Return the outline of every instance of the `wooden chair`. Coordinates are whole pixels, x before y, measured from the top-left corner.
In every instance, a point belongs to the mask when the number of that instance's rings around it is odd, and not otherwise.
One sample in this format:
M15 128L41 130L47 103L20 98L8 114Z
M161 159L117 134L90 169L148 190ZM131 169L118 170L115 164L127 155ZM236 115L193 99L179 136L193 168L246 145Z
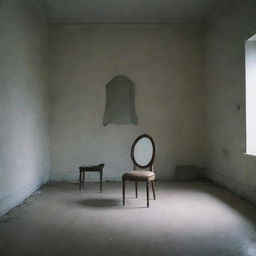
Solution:
M147 203L147 207L149 207L149 193L150 183L151 183L153 194L154 200L156 199L155 188L155 175L153 167L155 156L156 149L155 148L155 144L152 138L148 134L143 134L136 139L133 144L131 148L131 158L133 162L133 170L128 172L124 173L122 177L123 197L123 205L125 205L125 189L126 181L135 181L135 194L138 199L138 182L145 182L146 184Z
M102 192L102 181L103 169L105 165L102 163L103 164L95 165L84 165L79 167L79 189L81 190L82 184L84 188L85 178L85 172L100 172L100 192Z

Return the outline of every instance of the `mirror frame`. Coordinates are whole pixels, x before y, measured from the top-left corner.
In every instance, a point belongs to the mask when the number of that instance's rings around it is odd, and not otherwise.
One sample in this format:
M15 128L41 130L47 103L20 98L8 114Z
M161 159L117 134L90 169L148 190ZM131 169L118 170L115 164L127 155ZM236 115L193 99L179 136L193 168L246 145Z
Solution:
M137 139L136 138L132 145L131 150L131 158L133 162L134 165L139 167L140 168L147 168L152 166L155 158L156 147L155 146L154 140L150 136L146 134L144 134L140 135ZM151 141L153 149L152 155L151 159L147 165L143 166L138 164L135 159L134 156L134 150L137 143L140 139L142 139L143 138L147 138Z

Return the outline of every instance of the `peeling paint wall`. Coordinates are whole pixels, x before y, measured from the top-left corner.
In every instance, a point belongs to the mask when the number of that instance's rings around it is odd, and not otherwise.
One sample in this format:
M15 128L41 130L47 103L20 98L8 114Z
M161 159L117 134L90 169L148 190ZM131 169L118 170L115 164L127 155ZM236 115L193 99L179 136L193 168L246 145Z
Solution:
M48 31L47 24L37 8L31 1L15 0L4 0L0 2L0 216L28 196L43 183L48 180L50 168L49 155L48 90L47 86L48 80L47 70L48 48Z
M164 178L171 179L175 177L174 169L176 164L201 165L203 156L201 136L204 130L202 119L202 65L203 50L202 31L200 27L191 25L72 25L53 25L51 29L51 39L50 44L52 61L50 69L51 107L51 149L52 171L51 179L58 181L62 180L73 181L78 178L78 166L82 164L92 164L105 162L104 179L119 180L123 172L131 169L130 148L135 138L144 132L150 135L156 140L157 152L155 166L157 178ZM135 105L138 118L138 125L122 125L110 124L104 127L102 121L106 97L105 92L105 84L115 76L120 74L125 75L136 84L135 93Z
M252 0L235 0L233 1L228 1L221 11L215 14L206 30L205 72L206 98L206 142L207 140L205 151L207 154L206 164L209 168L206 172L206 176L210 178L214 181L247 198L256 202L256 158L244 155L246 148L245 90L245 39L252 33L256 31L256 21L255 17L256 9L256 1Z

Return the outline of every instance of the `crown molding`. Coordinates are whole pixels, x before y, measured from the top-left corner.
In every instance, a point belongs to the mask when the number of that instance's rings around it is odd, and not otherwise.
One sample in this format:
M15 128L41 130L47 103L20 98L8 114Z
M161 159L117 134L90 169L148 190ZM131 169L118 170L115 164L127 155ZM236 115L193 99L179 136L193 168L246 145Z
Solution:
M173 24L196 25L207 25L209 21L218 8L224 4L225 2L229 2L231 0L217 0L209 15L204 19L170 19L166 18L162 19L161 18L153 19L90 19L82 18L76 19L78 18L65 19L57 18L54 12L49 5L46 0L38 0L38 4L40 8L42 13L49 23L54 24L66 24L64 25L71 24L75 25L84 24Z
M50 20L55 18L55 16L52 10L48 4L45 0L38 0L37 3L38 1L38 6L39 6L44 16L47 20L49 22Z
M232 2L232 0L217 0L208 17L206 18L205 23L206 26L210 25L214 19L223 13L226 9L227 8L229 7Z
M47 21L52 24L66 24L64 25L71 24L75 25L80 24L164 24L177 24L198 25L202 25L202 20L198 20L178 19L60 19L52 18Z

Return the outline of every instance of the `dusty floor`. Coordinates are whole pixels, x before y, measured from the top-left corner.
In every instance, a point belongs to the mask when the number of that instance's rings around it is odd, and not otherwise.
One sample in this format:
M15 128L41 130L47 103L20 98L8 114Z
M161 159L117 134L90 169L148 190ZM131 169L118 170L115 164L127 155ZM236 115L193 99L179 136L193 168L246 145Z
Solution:
M98 192L96 184L92 183L88 185L87 190L79 192L76 184L67 184L57 183L47 185L27 199L25 203L15 208L8 214L0 218L0 256L15 255L27 255L63 255L84 255L88 256L95 255L115 256L130 255L168 255L197 256L256 255L256 206L223 189L204 182L157 182L157 201L150 200L150 209L146 208L145 191L144 183L139 185L139 199L134 199L134 184L127 185L127 204L124 208L121 204L121 183L104 183L102 194Z

